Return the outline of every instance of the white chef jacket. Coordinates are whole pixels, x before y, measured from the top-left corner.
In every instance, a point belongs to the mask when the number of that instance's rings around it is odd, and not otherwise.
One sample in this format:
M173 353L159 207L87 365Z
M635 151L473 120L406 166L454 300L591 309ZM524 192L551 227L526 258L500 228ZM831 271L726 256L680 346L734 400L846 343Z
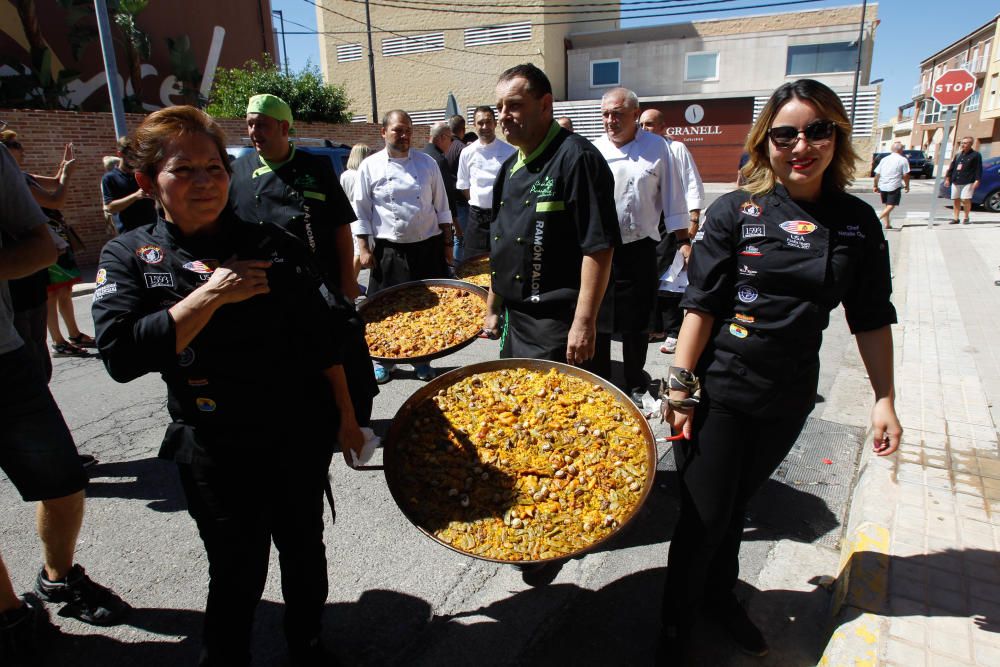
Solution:
M494 139L490 144L484 144L480 141L475 141L464 148L460 155L458 167L456 187L460 190L468 189L470 196L469 204L482 209L490 209L492 205L492 193L495 180L504 161L517 150L514 147L499 139Z
M701 210L704 206L704 188L700 174L689 150L683 142L664 136L667 142L684 186L688 211Z
M618 148L605 136L595 139L594 144L606 159L615 179L615 199L623 244L649 237L656 241L660 239L658 226L662 211L667 232L688 228L688 210L679 173L667 144L662 137L639 129L633 141Z
M413 243L423 241L441 233L439 225L451 224L452 220L441 172L435 160L423 152L411 149L406 158L390 158L384 149L364 159L359 168L352 201L358 220L352 223L352 232L356 237L365 235L400 243Z

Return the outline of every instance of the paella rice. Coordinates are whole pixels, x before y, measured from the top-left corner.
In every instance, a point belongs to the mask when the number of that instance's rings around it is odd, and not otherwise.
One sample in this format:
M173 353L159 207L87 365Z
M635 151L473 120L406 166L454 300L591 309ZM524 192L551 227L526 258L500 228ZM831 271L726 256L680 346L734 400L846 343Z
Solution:
M390 359L404 359L429 355L467 341L480 333L486 312L485 299L459 287L415 285L376 297L362 312L366 323L366 339L371 356Z
M488 289L491 285L490 260L489 255L484 255L477 258L471 259L459 265L456 271L456 277L460 280L474 284Z
M400 497L413 521L440 540L471 555L506 561L533 561L568 556L610 535L629 518L642 499L649 471L648 450L638 418L601 385L551 369L544 371L517 368L483 372L462 379L416 406L399 432L397 465Z

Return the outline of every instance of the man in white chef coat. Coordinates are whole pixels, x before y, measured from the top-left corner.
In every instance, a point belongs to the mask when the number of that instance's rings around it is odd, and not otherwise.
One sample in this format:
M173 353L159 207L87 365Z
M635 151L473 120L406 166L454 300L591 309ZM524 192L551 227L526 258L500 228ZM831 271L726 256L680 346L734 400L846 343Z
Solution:
M624 372L624 389L640 402L642 393L648 389L649 377L644 373L651 311L654 305L659 284L656 249L660 236L658 228L662 213L667 232L687 229L689 217L683 186L666 141L637 127L640 111L636 93L624 88L614 88L603 94L601 106L605 134L593 143L606 159L615 179L615 200L623 245L616 249L613 261L614 291L614 331L622 337ZM610 355L610 336L598 335L598 356L606 350Z
M352 201L357 217L351 229L359 241L359 257L362 265L371 269L367 294L373 295L380 289L410 281L448 277L446 248L451 246L453 229L451 212L441 171L433 158L418 150L411 150L412 122L406 111L394 110L384 115L381 132L386 148L369 156L359 167ZM380 384L389 381L393 366L375 364L375 377ZM428 381L435 376L429 364L415 365L417 379Z

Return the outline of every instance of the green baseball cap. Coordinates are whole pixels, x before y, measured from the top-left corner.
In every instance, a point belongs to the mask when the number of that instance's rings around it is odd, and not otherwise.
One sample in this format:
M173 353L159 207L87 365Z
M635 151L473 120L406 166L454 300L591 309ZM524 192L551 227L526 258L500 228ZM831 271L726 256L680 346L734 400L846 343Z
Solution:
M288 104L280 98L271 94L259 94L251 97L249 100L246 113L258 113L266 115L280 121L286 121L291 129L293 123L293 118L291 110Z

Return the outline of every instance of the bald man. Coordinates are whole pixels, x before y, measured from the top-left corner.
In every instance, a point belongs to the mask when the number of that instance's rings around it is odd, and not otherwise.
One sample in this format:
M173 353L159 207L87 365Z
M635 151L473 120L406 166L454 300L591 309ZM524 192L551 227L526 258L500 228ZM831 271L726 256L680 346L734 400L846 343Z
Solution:
M661 228L661 237L657 247L657 257L658 275L663 276L671 265L679 248L686 261L690 253L690 239L697 233L700 219L700 212L704 202L704 191L700 175L689 151L682 142L673 140L667 133L667 122L662 112L655 109L647 109L640 115L639 124L646 131L664 138L667 143L675 168L683 185L688 211L688 229L668 234L666 228ZM667 354L673 354L676 348L678 334L683 314L679 307L679 294L660 290L652 315L650 340L663 340L660 351Z

